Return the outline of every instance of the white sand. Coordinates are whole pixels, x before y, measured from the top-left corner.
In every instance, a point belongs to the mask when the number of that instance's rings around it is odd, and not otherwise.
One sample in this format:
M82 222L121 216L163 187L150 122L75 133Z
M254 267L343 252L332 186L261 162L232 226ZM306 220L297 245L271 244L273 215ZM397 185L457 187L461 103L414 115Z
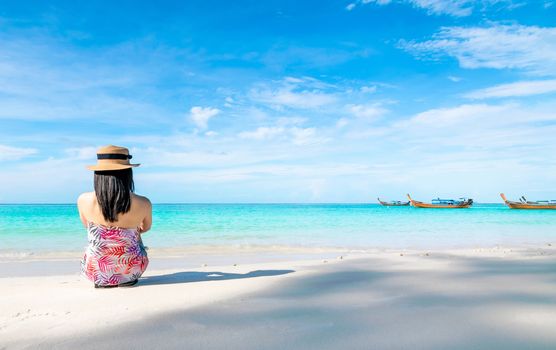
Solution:
M349 254L342 259L331 258L331 251L310 255L311 260L300 261L298 255L269 259L269 253L250 255L240 254L206 258L209 266L192 268L186 258L177 257L163 269L150 269L135 288L95 289L75 273L68 275L30 276L38 264L22 261L0 262L2 273L18 264L26 277L0 277L0 349L36 348L93 349L125 348L254 349L556 349L556 250L548 246L516 249L499 248L451 251L379 251ZM222 266L211 266L215 262L227 262ZM235 260L242 262L236 266L228 263ZM150 256L155 268L156 256ZM77 266L74 261L68 261L69 266ZM53 268L61 268L58 261Z

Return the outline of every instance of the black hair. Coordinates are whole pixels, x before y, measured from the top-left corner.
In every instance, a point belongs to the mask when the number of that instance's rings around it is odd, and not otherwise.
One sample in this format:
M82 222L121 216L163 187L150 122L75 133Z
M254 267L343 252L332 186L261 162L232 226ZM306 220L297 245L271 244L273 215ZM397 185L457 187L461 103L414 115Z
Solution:
M131 193L134 192L134 185L132 169L104 171L94 171L94 187L97 200L101 208L104 217L106 221L111 222L117 221L118 215L128 212L131 206Z

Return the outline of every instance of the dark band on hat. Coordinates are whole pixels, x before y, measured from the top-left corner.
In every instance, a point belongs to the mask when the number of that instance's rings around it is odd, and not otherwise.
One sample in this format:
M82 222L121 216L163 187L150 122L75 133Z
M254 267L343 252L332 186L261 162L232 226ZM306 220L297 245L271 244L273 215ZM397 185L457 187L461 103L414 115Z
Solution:
M108 159L125 160L132 159L132 155L122 154L97 154L97 159L99 160Z

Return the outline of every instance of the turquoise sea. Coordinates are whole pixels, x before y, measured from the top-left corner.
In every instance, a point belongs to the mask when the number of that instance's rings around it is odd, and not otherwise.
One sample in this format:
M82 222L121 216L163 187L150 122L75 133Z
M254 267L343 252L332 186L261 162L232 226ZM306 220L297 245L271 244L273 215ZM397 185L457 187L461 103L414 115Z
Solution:
M145 245L154 248L185 247L193 245L287 245L310 247L385 248L466 247L511 244L556 242L556 211L533 210L529 211L511 210L500 204L477 204L469 209L448 210L420 209L409 207L384 207L372 204L154 204L153 229L144 236ZM86 232L80 223L75 205L7 205L0 205L0 255L36 252L82 250L86 243Z

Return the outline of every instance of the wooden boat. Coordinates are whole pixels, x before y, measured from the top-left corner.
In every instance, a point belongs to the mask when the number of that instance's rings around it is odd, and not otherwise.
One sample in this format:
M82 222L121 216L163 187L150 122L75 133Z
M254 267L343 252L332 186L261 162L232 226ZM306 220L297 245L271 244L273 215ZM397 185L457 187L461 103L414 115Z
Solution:
M456 209L467 208L471 207L473 203L473 199L460 198L460 200L444 199L436 199L431 202L433 203L426 203L418 201L413 200L409 194L407 194L408 199L409 199L412 206L416 208L427 208L450 209Z
M506 196L503 193L499 194L509 208L514 209L556 209L556 200L548 201L528 201L522 196L519 202L507 200Z
M409 206L410 202L408 200L407 202L395 201L385 202L380 200L380 198L377 198L378 201L381 205L386 206Z

